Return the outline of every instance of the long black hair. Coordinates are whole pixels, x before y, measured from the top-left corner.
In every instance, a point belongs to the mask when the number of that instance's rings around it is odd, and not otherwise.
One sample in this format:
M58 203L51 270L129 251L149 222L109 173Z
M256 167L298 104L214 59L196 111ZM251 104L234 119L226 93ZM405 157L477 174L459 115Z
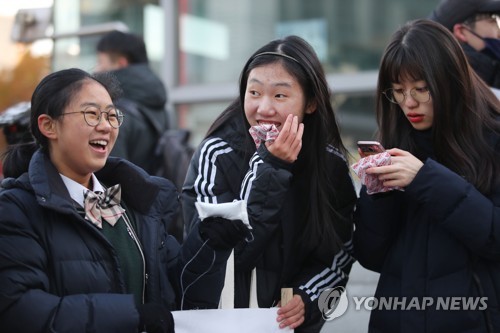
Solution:
M306 214L306 220L303 226L302 239L308 249L320 246L331 246L336 243L340 245L339 229L350 230L349 222L343 220L341 216L336 210L334 200L341 194L331 187L332 182L328 179L338 175L332 175L325 160L327 147L332 146L346 158L348 153L342 141L339 128L331 101L332 96L321 64L313 48L303 39L297 36L289 36L282 39L273 40L256 51L246 63L240 75L239 97L233 101L215 121L206 135L211 136L231 118L244 123L245 148L247 152L247 159L255 152L255 146L248 131L250 125L246 119L243 106L249 73L255 68L274 63L280 63L290 75L297 79L304 93L305 99L305 107L315 105L315 111L304 116L304 132L301 151L297 162L306 163L298 176L310 178L308 193L304 193Z
M464 177L483 193L488 194L494 185L495 176L499 173L499 158L488 138L492 134L500 135L500 124L498 120L500 114L499 101L488 86L478 77L469 65L460 45L449 31L437 23L423 19L408 22L394 33L382 57L379 74L377 93L377 116L380 140L386 148L397 147L415 153L417 147L410 134L413 129L398 104L391 103L381 94L393 84L406 79L421 80L425 81L430 92L434 116L433 124L431 129L433 150L438 161L458 174Z

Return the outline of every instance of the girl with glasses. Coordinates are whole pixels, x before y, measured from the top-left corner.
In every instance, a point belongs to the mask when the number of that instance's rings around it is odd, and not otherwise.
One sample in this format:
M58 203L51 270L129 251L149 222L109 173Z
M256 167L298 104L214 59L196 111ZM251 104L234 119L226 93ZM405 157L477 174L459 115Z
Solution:
M217 308L223 284L223 268L231 251L213 249L203 243L198 228L189 234L182 247L167 232L168 225L174 221L179 206L177 192L173 184L164 178L150 176L142 169L123 159L109 156L124 118L112 103L117 96L116 83L104 74L93 76L79 69L67 69L50 74L41 81L33 93L31 103L31 130L35 142L11 148L5 158L5 176L0 193L0 332L125 332L134 333L146 331L152 333L174 332L171 310L179 309L181 303L187 308Z
M375 308L371 314L368 332L498 332L500 328L500 113L499 102L482 80L471 69L460 46L451 33L439 24L426 20L417 20L406 24L394 33L382 57L378 80L376 113L379 128L378 139L391 155L392 165L369 168L366 173L374 175L386 186L398 186L403 190L369 195L362 187L355 215L356 226L354 240L356 257L363 266L381 273L375 298L391 297L400 301L392 307ZM453 308L449 305L453 297L461 299ZM467 302L475 302L473 307L467 310Z

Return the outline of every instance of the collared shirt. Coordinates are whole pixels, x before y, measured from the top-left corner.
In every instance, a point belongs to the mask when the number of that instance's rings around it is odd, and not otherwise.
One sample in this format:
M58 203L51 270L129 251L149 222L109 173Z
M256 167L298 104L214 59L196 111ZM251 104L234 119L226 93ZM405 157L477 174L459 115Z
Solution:
M76 202L82 207L84 207L84 194L89 190L85 187L77 182L61 174L60 175L72 199ZM93 192L104 192L104 189L93 173L91 174L93 187Z
M139 242L135 238L129 228L135 229L135 224L132 218L129 226L127 225L124 218L120 218L113 228L107 223L103 223L102 233L113 246L116 251L121 268L122 275L125 281L127 292L134 294L135 300L137 304L141 304L144 300L144 290L145 282L144 278L145 272L144 260ZM72 199L84 208L84 195L89 189L75 181L61 174L60 175ZM92 172L93 192L104 192L105 190Z

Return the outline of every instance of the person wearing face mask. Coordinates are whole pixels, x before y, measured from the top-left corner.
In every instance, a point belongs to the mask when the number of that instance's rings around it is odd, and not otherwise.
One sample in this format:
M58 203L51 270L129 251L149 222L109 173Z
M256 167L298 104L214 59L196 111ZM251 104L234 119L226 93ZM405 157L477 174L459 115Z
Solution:
M387 149L383 154L390 154L391 164L367 168L366 173L379 181L386 188L398 188L381 193L369 194L367 185L362 187L355 211L354 256L365 268L381 273L374 299L380 301L371 312L368 333L391 332L420 333L426 332L483 333L500 332L500 104L489 88L472 70L458 42L448 30L433 21L423 19L407 23L395 32L385 50L380 65L376 95L377 139Z
M430 15L429 19L440 23L450 30L460 43L467 57L470 64L478 75L491 87L495 88L494 91L500 88L500 22L499 18L500 10L500 1L496 0L442 0Z

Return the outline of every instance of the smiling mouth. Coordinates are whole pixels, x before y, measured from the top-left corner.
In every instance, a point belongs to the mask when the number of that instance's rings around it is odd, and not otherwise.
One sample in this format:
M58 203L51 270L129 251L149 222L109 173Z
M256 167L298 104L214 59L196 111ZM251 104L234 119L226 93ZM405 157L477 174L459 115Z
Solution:
M90 145L95 148L102 151L106 150L107 144L108 146L108 141L104 140L94 140L89 142Z
M273 122L257 121L258 125L262 126L269 125L275 125L278 129L281 125L281 123L277 122Z

